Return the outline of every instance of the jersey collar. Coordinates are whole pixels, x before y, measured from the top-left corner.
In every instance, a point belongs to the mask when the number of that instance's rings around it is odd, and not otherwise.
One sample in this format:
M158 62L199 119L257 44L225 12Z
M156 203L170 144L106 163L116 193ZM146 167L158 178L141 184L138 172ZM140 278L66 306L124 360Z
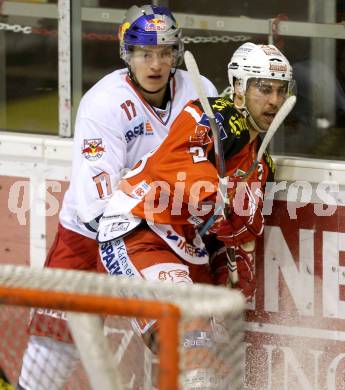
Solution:
M170 96L170 100L167 104L166 114L163 117L162 113L164 110L159 109L153 106L146 101L143 97L138 89L132 81L128 75L126 77L127 84L128 83L142 102L149 111L165 126L169 121L171 114L174 99L176 90L176 82L175 77L172 77L170 81L169 80Z

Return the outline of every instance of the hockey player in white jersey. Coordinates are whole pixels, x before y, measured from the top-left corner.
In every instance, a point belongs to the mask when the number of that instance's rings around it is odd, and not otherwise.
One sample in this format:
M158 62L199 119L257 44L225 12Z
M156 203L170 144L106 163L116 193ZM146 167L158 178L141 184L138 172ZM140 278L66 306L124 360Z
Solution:
M173 121L188 101L198 97L187 72L176 68L182 63L183 53L183 43L181 39L181 31L177 26L175 18L167 8L147 5L141 7L133 6L128 10L119 30L120 55L126 64L126 68L112 72L97 83L82 98L78 111L75 128L72 175L69 187L65 195L59 218L58 231L44 266L49 267L97 271L98 245L95 240L98 221L116 185L126 168L130 168L146 153L157 147L165 138ZM74 346L65 337L66 324L63 313L40 311L34 315L29 328L31 336L23 361L23 365L19 382L19 388L30 390L41 388L38 384L40 375L33 375L31 355L38 359L48 355L52 366L59 360L60 372L54 372L55 382L49 384L49 390L62 389L65 381L73 368L76 355ZM217 91L209 80L203 78L204 86L209 96L217 96ZM49 330L54 323L62 331L58 334L52 335ZM58 341L46 337L55 337Z
M135 6L129 10L119 32L121 58L126 62L127 68L113 72L105 77L86 93L81 102L76 121L72 179L65 197L59 221L65 228L91 238L95 237L97 218L101 215L114 187L121 176L121 172L126 168L130 168L146 153L158 146L166 136L171 124L187 102L197 96L187 72L175 68L182 62L183 50L183 43L181 39L181 32L169 11L161 7L147 6L139 8ZM216 96L217 92L212 83L204 78L205 87L209 96Z

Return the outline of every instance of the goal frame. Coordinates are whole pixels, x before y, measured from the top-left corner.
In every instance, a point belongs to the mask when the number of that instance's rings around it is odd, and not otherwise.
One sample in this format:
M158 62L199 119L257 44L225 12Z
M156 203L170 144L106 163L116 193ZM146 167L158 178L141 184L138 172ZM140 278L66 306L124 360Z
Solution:
M136 317L157 318L158 328L158 341L163 340L160 344L158 351L160 363L159 382L159 389L178 390L178 368L179 356L177 346L179 341L178 338L178 327L181 316L180 309L174 304L156 301L110 297L104 300L104 296L88 295L73 293L50 291L46 291L42 295L42 290L38 289L15 288L11 287L4 287L0 285L0 303L10 305L37 307L65 311L69 311L103 315L116 315L132 317Z
M222 315L224 313L242 317L245 306L245 300L240 292L210 285L184 285L167 282L150 281L134 278L116 277L104 274L81 271L50 268L37 269L26 266L0 265L0 304L29 307L36 307L67 312L67 316L72 313L96 314L100 317L110 315L146 319L151 318L158 321L157 334L159 346L157 353L159 362L158 380L157 384L159 390L178 390L180 385L180 354L179 350L180 332L180 325L182 320L199 316L209 317Z

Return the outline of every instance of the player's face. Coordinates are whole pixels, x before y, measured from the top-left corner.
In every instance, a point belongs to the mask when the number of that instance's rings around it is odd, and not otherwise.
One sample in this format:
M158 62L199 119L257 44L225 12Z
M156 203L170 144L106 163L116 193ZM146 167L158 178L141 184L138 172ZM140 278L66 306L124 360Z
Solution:
M157 91L163 88L168 82L171 69L175 61L175 50L170 46L141 46L143 47L135 46L130 61L131 69L140 85L145 89L151 92Z
M253 79L248 82L247 90L245 96L246 107L253 119L260 129L267 131L274 118L274 117L286 99L288 92L288 82L279 80L267 79Z

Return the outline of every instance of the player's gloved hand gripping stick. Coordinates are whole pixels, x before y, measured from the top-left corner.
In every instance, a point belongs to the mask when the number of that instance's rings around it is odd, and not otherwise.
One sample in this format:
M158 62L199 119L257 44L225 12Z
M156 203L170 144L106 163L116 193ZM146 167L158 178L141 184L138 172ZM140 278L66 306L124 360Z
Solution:
M230 203L228 195L227 186L228 182L226 174L225 164L219 129L213 112L204 90L199 70L196 62L192 53L186 50L184 57L186 67L191 77L194 87L198 94L200 102L209 121L213 136L216 167L219 179L219 185L218 190L221 198L221 202L213 217L206 222L199 233L202 237L218 218L221 212L226 220L229 215L230 209L227 207ZM296 96L290 96L284 103L275 116L262 142L258 152L257 157L247 172L241 176L240 181L247 181L255 170L262 157L265 150L272 137L295 105L296 100ZM228 264L231 282L235 285L238 281L237 267L233 248L227 248Z

